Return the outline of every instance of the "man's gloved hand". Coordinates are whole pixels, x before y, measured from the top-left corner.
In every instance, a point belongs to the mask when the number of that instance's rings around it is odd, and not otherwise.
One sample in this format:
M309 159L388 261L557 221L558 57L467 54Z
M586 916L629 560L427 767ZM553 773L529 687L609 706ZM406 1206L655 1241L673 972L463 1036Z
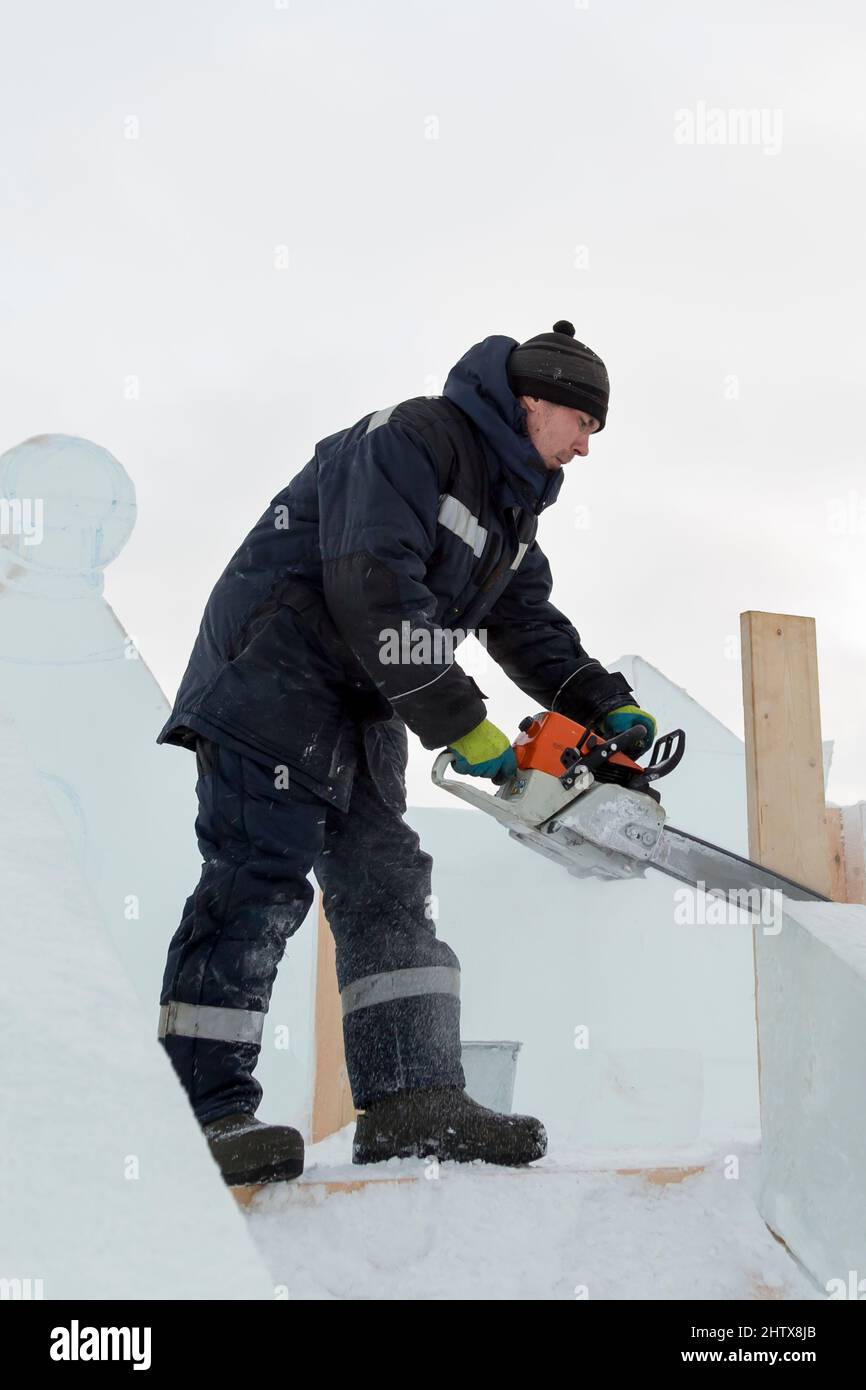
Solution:
M513 775L517 769L515 754L506 735L486 718L467 734L452 742L449 747L459 755L452 764L457 773L493 778L500 772L508 776Z
M644 724L648 731L647 736L640 747L634 751L643 752L653 745L656 734L656 721L652 715L632 704L627 704L614 709L603 716L603 727L607 738L622 733L639 723Z

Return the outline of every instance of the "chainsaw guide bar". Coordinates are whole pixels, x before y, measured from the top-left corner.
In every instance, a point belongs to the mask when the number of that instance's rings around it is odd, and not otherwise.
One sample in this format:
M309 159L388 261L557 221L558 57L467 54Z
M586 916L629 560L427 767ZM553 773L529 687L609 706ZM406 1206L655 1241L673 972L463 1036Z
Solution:
M762 913L754 898L773 893L801 901L830 901L825 896L763 866L666 824L660 796L652 785L677 767L685 751L685 731L677 729L658 738L646 767L629 756L642 748L647 731L643 723L609 739L562 715L544 711L523 720L513 746L518 768L492 794L446 773L457 755L448 749L436 757L431 774L433 783L501 822L512 837L579 876L612 879L643 878L648 867L713 895L727 897L755 917Z

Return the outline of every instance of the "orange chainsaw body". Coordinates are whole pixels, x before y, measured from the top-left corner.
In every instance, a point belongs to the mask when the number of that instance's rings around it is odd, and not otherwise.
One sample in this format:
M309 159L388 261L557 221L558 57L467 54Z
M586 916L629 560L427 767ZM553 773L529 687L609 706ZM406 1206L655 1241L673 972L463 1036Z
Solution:
M577 749L582 755L605 740L581 724L555 712L546 712L526 722L528 726L521 731L513 746L518 767L522 771L539 770L560 778L565 770L562 755L566 749ZM623 753L613 753L609 760L610 764L639 772L643 771L640 765Z

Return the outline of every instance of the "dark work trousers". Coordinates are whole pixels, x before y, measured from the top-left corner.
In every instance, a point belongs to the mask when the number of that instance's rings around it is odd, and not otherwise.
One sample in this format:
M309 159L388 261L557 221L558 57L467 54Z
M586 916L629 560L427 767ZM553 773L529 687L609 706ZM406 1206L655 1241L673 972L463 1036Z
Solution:
M381 729L359 730L357 762L348 811L341 811L295 783L284 772L199 738L196 831L204 862L200 882L185 904L182 921L170 944L161 995L160 1036L201 1124L236 1111L256 1112L263 1090L253 1076L276 972L288 939L304 921L315 894L307 875L313 870L322 889L325 912L334 936L348 1075L356 1109L400 1090L463 1083L459 1030L459 963L455 954L436 934L431 905L431 859L401 815L405 806L371 770L371 740ZM402 791L405 756L398 771Z

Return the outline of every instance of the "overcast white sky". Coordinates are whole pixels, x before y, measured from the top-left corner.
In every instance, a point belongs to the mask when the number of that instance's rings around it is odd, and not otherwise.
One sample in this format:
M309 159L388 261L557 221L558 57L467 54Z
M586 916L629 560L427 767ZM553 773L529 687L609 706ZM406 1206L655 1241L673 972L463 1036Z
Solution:
M0 82L3 334L0 452L36 432L83 434L112 450L132 474L140 511L132 540L107 575L106 594L172 698L213 582L270 497L311 457L316 440L395 400L440 390L452 362L491 332L526 339L564 316L606 361L613 385L608 425L585 461L575 460L539 535L555 569L555 598L602 662L637 651L742 734L739 613L752 608L813 615L817 620L824 736L837 740L829 795L844 803L866 796L866 477L863 470L865 21L855 0L636 4L636 0L442 0L293 0L4 4ZM713 109L764 112L753 140L722 145L704 139ZM502 677L484 676L491 718L510 731L528 704ZM426 801L429 755L414 743L411 793ZM697 121L694 143L677 141L687 111Z

